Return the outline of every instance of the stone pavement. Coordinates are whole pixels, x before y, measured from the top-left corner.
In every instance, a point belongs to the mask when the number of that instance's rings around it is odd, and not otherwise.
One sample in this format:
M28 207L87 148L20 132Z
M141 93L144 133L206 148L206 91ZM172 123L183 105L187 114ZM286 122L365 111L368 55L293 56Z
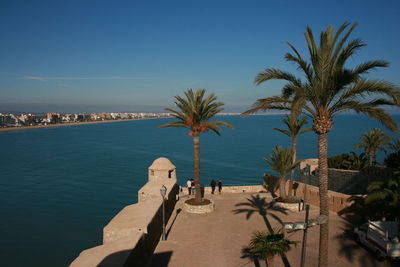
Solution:
M279 229L280 225L277 218L287 222L292 221L304 221L305 211L297 212L287 211L287 214L268 209L268 203L272 198L266 193L258 194L235 194L205 195L215 201L215 212L208 214L188 214L181 210L182 203L189 196L182 196L180 201L178 202L166 228L168 233L167 241L160 241L151 260L150 267L205 267L209 266L224 267L242 267L265 266L263 261L256 263L247 258L242 258L242 248L249 244L253 232L259 230L267 230L266 224L270 223L274 229ZM354 242L352 235L346 234L346 230L351 230L352 226L334 213L330 213L330 233L331 237L329 261L329 266L372 266L400 266L389 262L379 262L364 248ZM306 262L305 266L318 266L318 251L319 227L315 226L308 231ZM300 242L287 253L288 266L300 266L302 231L285 234L287 239ZM319 211L317 207L311 206L310 213L310 219L318 216ZM274 266L285 266L280 256L274 258ZM233 211L238 209L242 210L238 213ZM236 206L241 203L245 205Z

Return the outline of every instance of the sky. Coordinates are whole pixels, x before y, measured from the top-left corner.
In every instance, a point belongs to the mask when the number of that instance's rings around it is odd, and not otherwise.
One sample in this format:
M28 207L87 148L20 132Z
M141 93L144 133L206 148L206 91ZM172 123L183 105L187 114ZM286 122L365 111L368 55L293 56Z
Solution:
M284 60L284 54L289 51L286 41L290 42L306 55L304 33L307 25L311 26L316 36L330 24L338 28L343 22L360 23L351 36L363 40L369 45L349 60L349 64L357 64L366 60L383 59L391 62L390 67L372 72L368 77L382 79L400 85L399 20L400 1L353 0L317 1L266 1L253 0L207 1L173 1L116 1L79 1L1 0L0 8L0 111L9 110L32 112L127 112L151 111L160 112L164 107L171 106L176 95L181 95L189 88L204 88L210 93L215 93L220 101L225 102L226 112L244 112L256 99L279 94L282 83L274 80L255 87L254 80L257 73L269 67L279 68L296 73L295 67Z

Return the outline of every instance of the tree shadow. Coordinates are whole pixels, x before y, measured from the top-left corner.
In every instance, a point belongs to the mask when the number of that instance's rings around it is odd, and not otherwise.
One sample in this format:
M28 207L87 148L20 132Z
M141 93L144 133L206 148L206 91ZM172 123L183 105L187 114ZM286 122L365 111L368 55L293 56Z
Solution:
M255 267L259 267L261 266L259 260L259 256L249 251L251 250L247 247L246 247L242 249L242 254L241 258L243 259L245 258L251 260L254 264Z
M241 207L234 210L233 209L233 213L236 214L246 213L246 219L248 220L253 214L258 213L263 219L269 232L271 233L275 232L269 220L269 216L270 217L277 221L283 226L283 221L273 212L280 213L286 215L288 210L286 208L275 206L273 202L269 201L264 197L263 198L258 194L256 195L252 195L251 198L247 198L247 202L244 202L236 204L235 207ZM251 255L247 248L242 248L242 258L250 258L254 262L256 267L259 266L259 264L257 259L257 265L254 259L259 257L256 255ZM285 255L282 255L281 257L285 267L289 267L290 263Z
M251 198L247 198L248 202L244 202L236 204L235 207L241 207L234 210L233 211L234 214L246 213L246 219L248 220L253 214L258 213L263 219L269 232L272 233L273 229L268 217L270 217L277 221L282 225L283 221L277 215L271 212L277 212L286 215L288 214L286 209L282 207L275 206L273 202L268 202L264 196L263 198L258 194L256 195L252 195Z

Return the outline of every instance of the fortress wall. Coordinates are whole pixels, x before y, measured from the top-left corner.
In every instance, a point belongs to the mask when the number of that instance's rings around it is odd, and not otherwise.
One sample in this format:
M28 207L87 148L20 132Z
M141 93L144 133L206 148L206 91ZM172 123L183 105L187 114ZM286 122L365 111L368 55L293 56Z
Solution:
M176 183L176 176L171 175L172 171L175 171L175 166L165 158L160 158L155 161L151 167L154 172L150 172L158 179L150 179L139 191L139 202L125 207L103 228L103 244L93 248L82 251L78 257L70 264L70 267L93 267L98 266L102 267L145 266L150 258L159 241L162 234L163 211L162 198L160 192L160 187L165 186L167 190L165 202L165 221L167 223L173 211L179 195L179 187ZM171 168L171 172L167 172L167 175L162 175L166 166Z
M103 244L93 248L82 251L78 257L71 263L70 267L113 266L122 266L129 263L129 266L145 266L153 252L159 241L162 233L162 200L160 196L158 201L153 199L139 203L130 205L121 210L110 222L104 229L103 234ZM179 191L179 187L176 183L171 186L167 187L169 193L165 203L166 223L171 215L174 209Z

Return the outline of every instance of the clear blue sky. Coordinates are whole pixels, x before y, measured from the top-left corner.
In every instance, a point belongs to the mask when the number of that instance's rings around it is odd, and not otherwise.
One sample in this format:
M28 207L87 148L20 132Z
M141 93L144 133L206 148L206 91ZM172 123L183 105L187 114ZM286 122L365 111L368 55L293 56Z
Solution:
M174 96L189 88L204 88L217 94L220 100L226 103L226 111L243 111L258 98L279 94L280 82L270 82L257 87L253 83L255 75L267 67L276 67L295 72L292 65L284 61L283 56L289 49L285 42L289 41L306 54L303 34L307 24L317 33L331 24L337 27L346 21L360 23L352 36L361 38L369 45L349 62L356 63L371 59L384 59L391 62L391 67L371 73L371 77L384 79L400 85L400 55L399 51L400 35L400 1L352 1L266 1L204 1L94 1L23 1L1 0L0 5L0 109L66 112L77 111L161 111L162 107L171 105Z

